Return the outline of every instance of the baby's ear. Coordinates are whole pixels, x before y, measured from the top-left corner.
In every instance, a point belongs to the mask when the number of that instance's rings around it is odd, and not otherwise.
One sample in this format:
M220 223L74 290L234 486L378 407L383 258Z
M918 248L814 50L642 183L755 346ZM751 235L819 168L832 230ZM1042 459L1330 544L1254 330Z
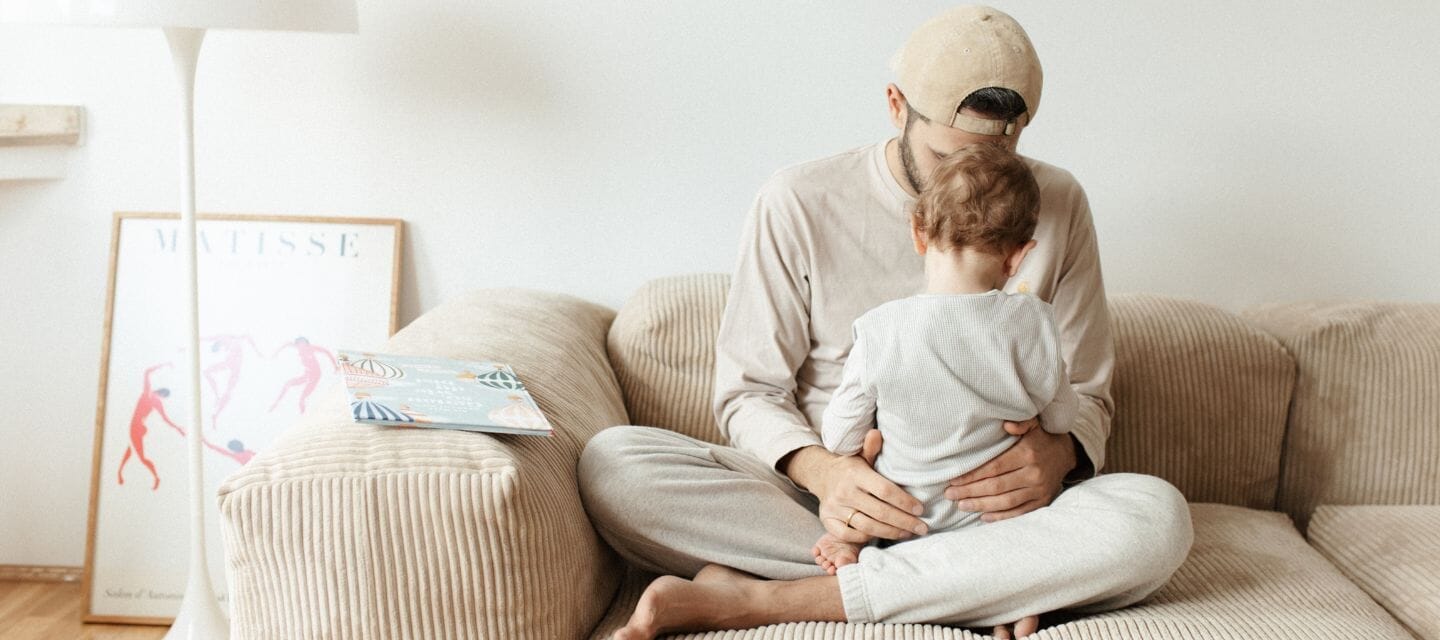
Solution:
M1005 261L1005 273L1007 278L1015 276L1028 253L1037 246L1037 242L1031 239L1024 245L1013 250Z
M914 244L915 251L921 256L925 256L927 249L927 243L925 238L916 226L912 224L910 228L911 237Z

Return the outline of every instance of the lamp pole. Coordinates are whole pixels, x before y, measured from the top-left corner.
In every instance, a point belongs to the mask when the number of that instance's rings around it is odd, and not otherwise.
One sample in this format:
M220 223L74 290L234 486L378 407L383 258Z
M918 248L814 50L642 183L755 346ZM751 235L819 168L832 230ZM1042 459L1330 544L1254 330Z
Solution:
M226 640L229 636L228 622L219 605L212 586L205 543L205 526L202 393L200 374L200 328L194 149L194 83L199 54L205 33L205 29L168 27L164 31L170 48L180 95L182 179L181 183L180 256L189 304L185 305L190 389L190 429L188 434L190 521L190 542L187 585L179 611L169 632L165 635L166 640L197 639Z

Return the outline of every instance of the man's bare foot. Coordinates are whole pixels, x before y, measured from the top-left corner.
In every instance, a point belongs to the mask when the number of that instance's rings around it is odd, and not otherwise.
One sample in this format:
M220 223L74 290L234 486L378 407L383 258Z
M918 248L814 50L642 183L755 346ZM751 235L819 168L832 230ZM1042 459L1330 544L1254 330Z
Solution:
M646 588L626 626L615 633L612 640L650 640L665 632L751 628L764 622L754 615L765 602L762 589L764 581L734 569L714 564L702 568L693 581L673 576L660 576Z
M826 532L816 543L812 549L816 564L824 568L829 575L836 575L839 568L857 562L861 546L853 543L845 542Z
M1029 616L1009 625L1000 625L995 627L993 635L998 640L1017 640L1030 635L1038 631L1038 616Z

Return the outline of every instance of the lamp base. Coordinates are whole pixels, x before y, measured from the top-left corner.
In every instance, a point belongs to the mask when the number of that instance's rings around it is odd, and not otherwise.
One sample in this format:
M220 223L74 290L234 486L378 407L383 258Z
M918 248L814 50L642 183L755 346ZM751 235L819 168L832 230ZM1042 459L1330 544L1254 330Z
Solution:
M229 627L227 619L209 589L187 589L179 611L172 626L165 636L165 640L227 640L229 636Z

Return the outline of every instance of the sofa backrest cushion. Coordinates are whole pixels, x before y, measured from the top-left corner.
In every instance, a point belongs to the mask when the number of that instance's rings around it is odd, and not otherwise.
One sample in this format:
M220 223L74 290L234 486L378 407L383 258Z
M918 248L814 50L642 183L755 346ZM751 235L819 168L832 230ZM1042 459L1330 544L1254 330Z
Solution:
M1106 471L1136 471L1157 475L1175 483L1190 500L1219 502L1255 508L1273 508L1286 410L1294 377L1294 362L1273 338L1246 325L1234 315L1206 305L1152 296L1122 296L1110 299L1117 355L1114 389L1116 412ZM711 408L714 383L714 345L730 281L726 274L696 274L658 279L641 287L620 309L608 336L608 350L631 419L635 424L662 427L711 442L726 443L716 426Z
M1303 529L1317 504L1440 504L1440 304L1384 302L1301 302L1260 307L1245 311L1241 316L1274 335L1295 357L1299 369L1283 458L1278 508L1291 514Z
M1160 476L1178 487L1191 502L1215 502L1260 509L1274 509L1286 415L1294 379L1295 364L1277 341L1228 312L1206 304L1152 295L1122 295L1109 298L1116 352L1112 389L1115 406L1106 472L1128 471Z
M726 443L716 424L711 407L714 385L715 343L729 288L729 275L712 273L685 275L658 279L645 284L626 301L611 327L607 342L610 359L621 387L627 411L633 424L661 427L709 442Z

